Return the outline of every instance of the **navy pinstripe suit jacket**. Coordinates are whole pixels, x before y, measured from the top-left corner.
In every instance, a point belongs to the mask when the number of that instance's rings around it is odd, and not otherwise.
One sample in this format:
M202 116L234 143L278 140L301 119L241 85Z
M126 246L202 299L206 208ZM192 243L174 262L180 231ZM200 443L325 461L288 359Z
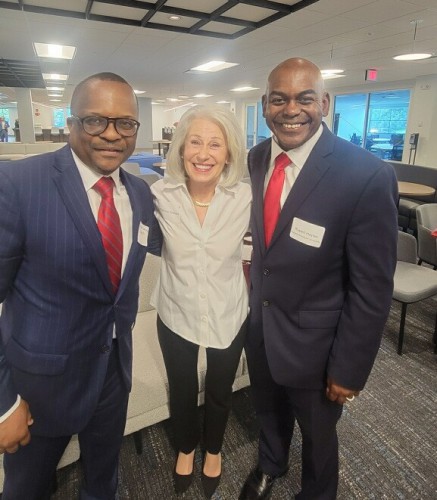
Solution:
M18 393L28 402L35 421L31 432L45 436L68 435L78 432L89 419L94 410L104 381L115 322L124 381L129 390L131 385L132 345L131 333L137 310L139 277L147 251L159 253L160 237L155 218L152 198L149 187L144 181L120 170L121 179L129 195L133 213L133 241L117 295L112 290L100 235L81 179L70 150L68 145L58 151L19 161L3 163L0 167L0 300L3 304L0 326L0 415L14 404ZM150 228L147 246L141 245L137 238L140 222Z

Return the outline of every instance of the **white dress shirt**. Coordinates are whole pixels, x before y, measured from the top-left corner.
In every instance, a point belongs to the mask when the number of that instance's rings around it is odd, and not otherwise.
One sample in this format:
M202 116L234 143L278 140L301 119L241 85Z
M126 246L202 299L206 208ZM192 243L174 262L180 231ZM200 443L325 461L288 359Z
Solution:
M249 226L251 199L251 188L247 183L240 183L228 188L217 186L202 226L185 183L175 182L167 177L151 185L155 203L155 212L164 236L160 277L152 294L151 303L157 310L160 317L168 328L190 342L204 347L227 348L232 342L248 314L248 292L242 266L243 237Z
M306 142L302 145L294 149L287 151L283 151L276 141L276 139L273 135L271 143L271 156L269 168L265 176L264 191L264 196L266 191L268 183L273 172L276 158L279 154L284 153L289 157L292 163L285 168L285 178L280 202L281 208L282 208L294 183L310 154L313 148L322 134L323 130L322 123L316 133Z

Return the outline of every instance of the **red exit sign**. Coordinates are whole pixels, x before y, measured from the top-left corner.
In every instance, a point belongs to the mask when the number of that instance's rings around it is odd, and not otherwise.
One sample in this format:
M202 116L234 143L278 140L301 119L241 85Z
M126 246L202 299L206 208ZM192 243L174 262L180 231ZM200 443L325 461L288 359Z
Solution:
M378 72L376 69L367 69L365 75L365 80L368 81L375 81L377 80Z

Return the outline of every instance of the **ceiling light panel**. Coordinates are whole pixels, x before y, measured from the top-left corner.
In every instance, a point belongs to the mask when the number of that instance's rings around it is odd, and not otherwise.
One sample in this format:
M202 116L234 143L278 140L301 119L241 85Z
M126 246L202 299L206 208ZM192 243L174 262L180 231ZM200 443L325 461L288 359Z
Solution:
M64 74L50 73L43 73L42 76L44 80L49 81L65 81L68 79L68 75Z
M215 72L230 68L238 65L238 63L235 63L223 61L210 61L208 62L192 68L191 67L190 71L209 72Z
M65 59L69 60L73 59L76 51L76 47L72 46L68 46L55 44L48 44L44 43L34 42L35 51L38 57L46 58Z

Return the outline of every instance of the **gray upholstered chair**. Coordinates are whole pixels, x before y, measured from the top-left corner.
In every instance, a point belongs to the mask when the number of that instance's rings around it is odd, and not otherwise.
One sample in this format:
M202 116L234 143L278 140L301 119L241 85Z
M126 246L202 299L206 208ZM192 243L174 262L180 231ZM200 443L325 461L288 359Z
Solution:
M397 351L400 356L402 352L407 305L413 303L429 298L437 294L437 273L431 269L417 265L417 243L415 238L410 234L398 231L398 248L397 263L394 278L394 284L393 299L402 304L401 317ZM437 315L436 320L433 339L434 345L434 352L437 352Z
M422 204L416 208L417 228L418 250L419 264L425 262L433 266L435 271L437 268L437 238L431 235L433 230L437 229L437 203Z

